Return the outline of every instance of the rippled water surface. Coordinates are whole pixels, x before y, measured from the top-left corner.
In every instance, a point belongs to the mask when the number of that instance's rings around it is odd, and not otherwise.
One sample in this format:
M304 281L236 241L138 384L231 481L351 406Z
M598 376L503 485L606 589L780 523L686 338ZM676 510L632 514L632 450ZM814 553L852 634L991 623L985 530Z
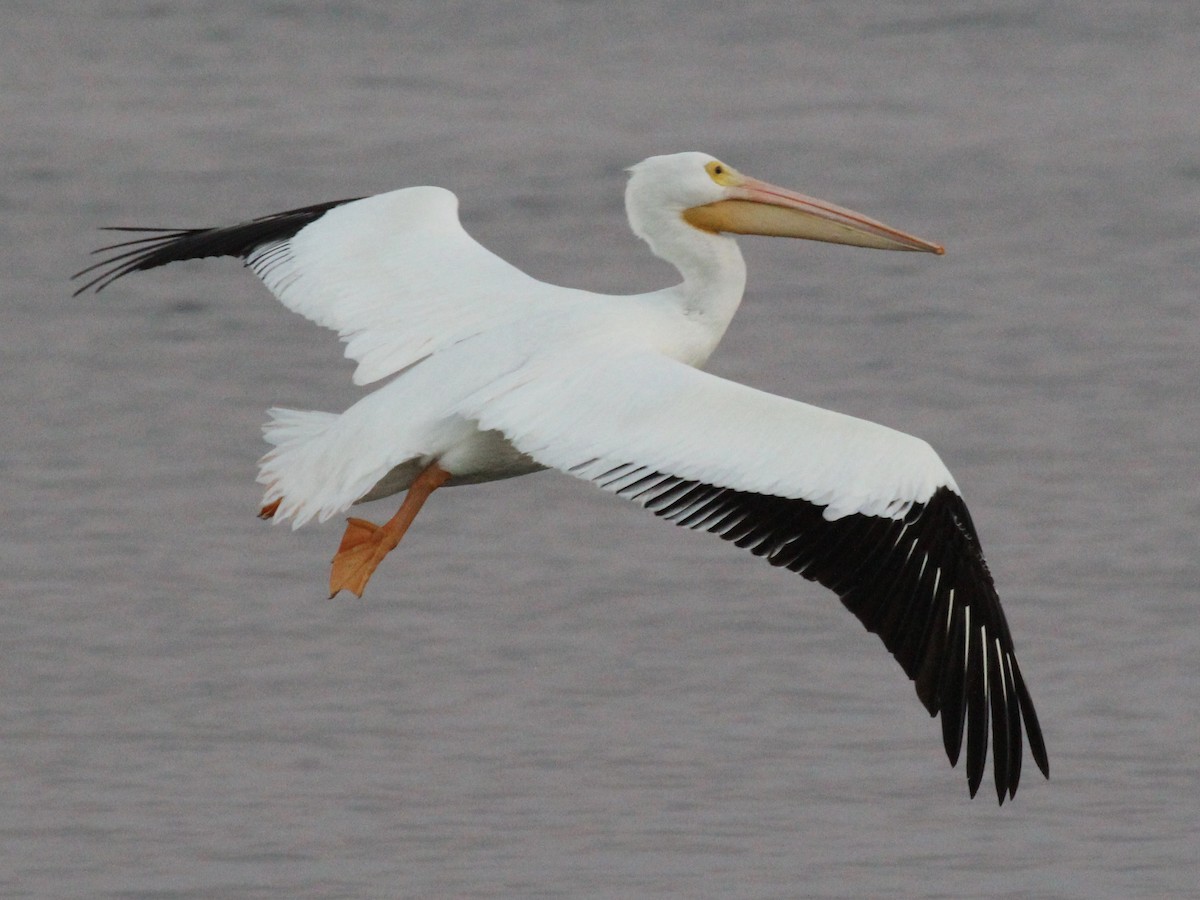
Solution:
M1200 626L1198 622L1200 211L1200 14L1192 3L788 3L270 4L99 2L83 5L13 2L0 11L3 501L0 685L0 893L7 897L1056 897L1185 897L1200 883ZM867 212L949 246L941 260L747 238L748 300L711 366L717 373L916 432L936 445L964 488L986 546L1049 741L1053 781L1028 769L1015 803L972 800L899 668L829 593L708 537L675 530L588 486L551 473L437 495L361 601L324 598L337 525L290 531L256 521L258 426L270 404L339 410L357 397L335 338L283 310L233 261L189 263L121 282L99 297L71 298L69 280L107 224L206 225L421 182L457 190L468 229L496 251L546 280L619 293L664 286L673 275L627 232L621 205L624 167L650 154L686 149L712 151L746 171Z

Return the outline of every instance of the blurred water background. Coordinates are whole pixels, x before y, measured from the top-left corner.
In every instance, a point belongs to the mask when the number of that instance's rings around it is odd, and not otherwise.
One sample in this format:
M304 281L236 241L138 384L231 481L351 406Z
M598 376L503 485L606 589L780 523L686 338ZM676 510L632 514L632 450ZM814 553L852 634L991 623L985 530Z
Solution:
M1200 877L1200 659L1197 442L1200 437L1200 6L1194 3L1105 2L537 3L13 2L0 9L2 456L0 560L0 895L13 898L716 897L1194 897ZM746 238L749 295L711 369L730 378L913 431L935 444L963 487L983 538L1050 745L1052 781L1028 768L1016 801L998 809L987 785L973 803L900 669L829 593L709 537L675 530L588 486L552 473L437 495L361 601L324 597L339 524L293 532L257 521L259 426L270 404L339 410L358 397L335 337L286 312L234 261L190 263L123 281L99 297L71 298L69 281L108 224L208 226L323 200L430 182L458 191L467 228L492 249L544 280L612 292L648 291L674 276L626 230L622 169L651 153L708 150L747 172L871 214L948 246L942 260Z

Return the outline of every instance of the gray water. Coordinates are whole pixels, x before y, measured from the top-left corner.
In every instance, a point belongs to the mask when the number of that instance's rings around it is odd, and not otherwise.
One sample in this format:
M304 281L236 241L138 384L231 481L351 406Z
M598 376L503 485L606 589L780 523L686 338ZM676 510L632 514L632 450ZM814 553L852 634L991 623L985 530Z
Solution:
M0 226L3 392L0 654L0 896L17 898L722 897L1182 897L1200 894L1200 624L1198 618L1200 307L1200 8L1194 3L526 3L29 3L0 9ZM338 523L293 532L256 521L258 427L269 404L340 410L357 396L335 337L282 310L234 261L191 263L121 281L100 297L71 298L69 280L107 224L204 225L422 182L458 191L467 228L493 249L544 280L619 293L663 287L673 275L627 232L621 202L625 167L652 153L704 149L751 173L858 209L948 246L942 260L747 238L748 299L711 367L721 375L913 431L935 444L963 487L988 552L1050 747L1052 781L1028 768L1015 802L998 809L987 785L973 802L900 669L829 593L711 538L668 527L630 505L555 473L438 494L361 601L324 597Z

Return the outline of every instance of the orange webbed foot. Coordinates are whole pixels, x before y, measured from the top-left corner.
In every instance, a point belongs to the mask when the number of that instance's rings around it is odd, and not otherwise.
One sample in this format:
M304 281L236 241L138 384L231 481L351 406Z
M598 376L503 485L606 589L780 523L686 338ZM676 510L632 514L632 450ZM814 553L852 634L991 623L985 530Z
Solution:
M282 498L274 500L270 503L263 506L258 513L258 518L265 520L269 520L273 518L282 501Z
M384 557L395 546L397 541L389 541L389 532L382 527L362 519L350 518L338 550L333 559L330 580L330 598L345 588L361 598L368 581Z
M397 546L429 495L451 478L450 474L435 462L428 465L410 486L397 513L383 527L359 518L349 518L339 549L333 560L330 582L330 598L345 588L361 598L368 581L382 559Z

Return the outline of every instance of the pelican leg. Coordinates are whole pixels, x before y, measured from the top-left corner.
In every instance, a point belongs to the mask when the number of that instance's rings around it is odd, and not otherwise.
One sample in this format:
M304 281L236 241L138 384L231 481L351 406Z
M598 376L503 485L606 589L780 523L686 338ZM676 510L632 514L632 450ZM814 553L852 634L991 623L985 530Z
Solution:
M434 462L422 471L409 488L397 513L382 526L357 518L349 518L339 549L333 559L330 580L330 598L345 588L361 598L368 581L383 558L396 547L431 493L446 482L452 476Z

